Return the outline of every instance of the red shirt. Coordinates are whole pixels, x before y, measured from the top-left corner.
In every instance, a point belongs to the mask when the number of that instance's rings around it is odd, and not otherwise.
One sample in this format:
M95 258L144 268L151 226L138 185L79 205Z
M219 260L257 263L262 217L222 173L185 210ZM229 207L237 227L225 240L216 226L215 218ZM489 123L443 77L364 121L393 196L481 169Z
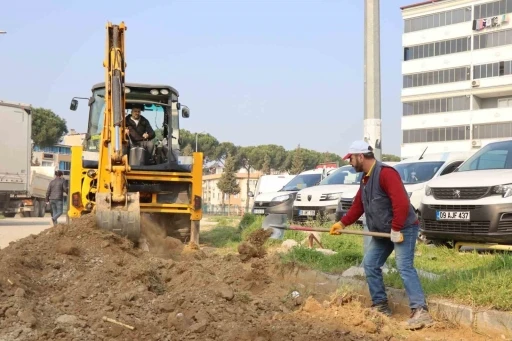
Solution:
M399 231L403 228L409 212L410 203L407 193L403 189L403 183L397 171L386 167L382 167L379 180L381 188L389 197L391 201L393 214L392 224L392 230ZM359 189L354 199L353 204L341 221L344 226L348 226L356 222L361 217L364 211L360 190ZM369 177L365 175L363 179L365 185L368 181Z

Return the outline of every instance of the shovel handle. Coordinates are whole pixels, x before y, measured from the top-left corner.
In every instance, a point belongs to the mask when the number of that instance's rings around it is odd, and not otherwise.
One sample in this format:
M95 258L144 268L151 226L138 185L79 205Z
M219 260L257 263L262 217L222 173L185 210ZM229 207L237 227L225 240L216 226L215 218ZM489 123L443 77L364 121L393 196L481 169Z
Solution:
M330 229L322 228L307 227L303 226L296 225L292 225L288 227L285 227L281 225L275 225L271 224L270 227L288 230L306 231L311 232L330 232ZM372 232L341 229L343 230L338 230L339 233L344 234L366 235L367 236L382 237L389 238L391 237L389 233Z

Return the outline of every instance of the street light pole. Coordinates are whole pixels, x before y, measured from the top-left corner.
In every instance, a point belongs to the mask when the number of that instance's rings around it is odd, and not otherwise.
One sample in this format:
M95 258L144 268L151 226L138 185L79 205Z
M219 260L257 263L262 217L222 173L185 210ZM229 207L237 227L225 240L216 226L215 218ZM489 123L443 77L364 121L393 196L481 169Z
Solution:
M381 123L381 95L380 62L380 0L365 0L364 5L364 41L364 125L364 138L374 149L374 154L377 160L381 161L382 148Z
M195 144L195 150L197 153L198 149L198 134L201 134L206 132L204 131L203 131L199 133L196 133Z

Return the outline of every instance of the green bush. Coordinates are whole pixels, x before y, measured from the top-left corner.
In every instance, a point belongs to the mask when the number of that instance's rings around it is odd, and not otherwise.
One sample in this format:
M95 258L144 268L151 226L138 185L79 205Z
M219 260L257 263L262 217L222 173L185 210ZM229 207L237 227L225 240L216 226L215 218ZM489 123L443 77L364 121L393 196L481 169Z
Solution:
M241 238L243 241L247 240L247 237L253 232L258 230L262 228L263 218L262 216L255 216L253 222L242 230L241 231Z
M254 223L254 221L259 217L255 215L250 213L245 213L241 220L239 224L239 229L242 230L243 230L249 226Z

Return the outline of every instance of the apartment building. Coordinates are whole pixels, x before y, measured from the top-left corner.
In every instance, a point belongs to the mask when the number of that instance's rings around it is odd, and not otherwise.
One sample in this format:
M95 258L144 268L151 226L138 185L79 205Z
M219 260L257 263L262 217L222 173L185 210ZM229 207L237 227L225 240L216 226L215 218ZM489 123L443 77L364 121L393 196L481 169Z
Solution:
M203 201L205 213L220 213L222 209L223 194L217 186L217 184L221 177L224 169L224 164L220 161L214 161L206 164L202 182L203 192ZM229 199L227 194L224 194L224 206L231 206L231 213L242 214L245 210L247 199L247 184L249 181L249 191L254 191L258 180L262 173L251 168L251 170L248 178L247 170L241 168L236 174L237 181L241 190L239 194L231 195ZM253 198L249 198L249 207L252 208L253 202Z
M436 153L448 151L468 151L479 148L488 143L512 137L512 0L487 1L483 0L432 0L401 7L404 24L402 39L403 53L402 71L403 84L401 95L403 106L401 125L403 135L401 149L402 158L421 154L427 148L427 153Z
M42 166L48 166L55 167L55 169L63 171L66 179L71 167L71 146L81 145L86 135L78 133L74 129L70 129L69 133L61 138L58 144L50 147L46 147L34 146L33 151L33 161Z

